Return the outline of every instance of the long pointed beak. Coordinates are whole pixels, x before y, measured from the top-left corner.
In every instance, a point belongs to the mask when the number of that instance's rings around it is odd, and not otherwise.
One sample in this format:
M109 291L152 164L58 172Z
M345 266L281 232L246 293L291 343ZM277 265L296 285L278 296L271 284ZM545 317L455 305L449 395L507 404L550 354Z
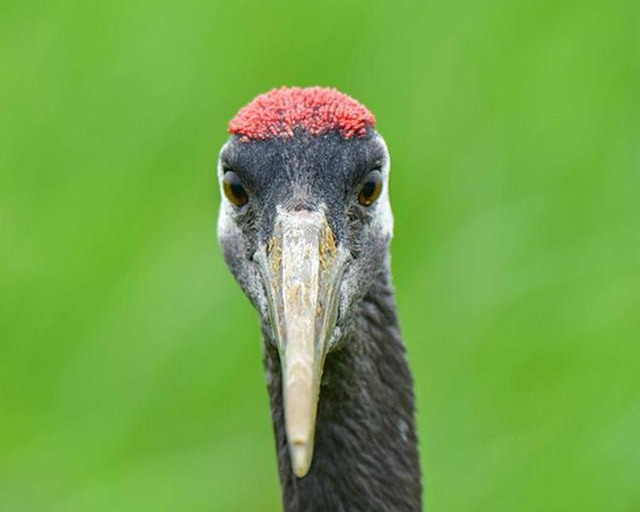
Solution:
M329 341L336 322L339 290L345 263L349 259L348 251L336 247L334 235L323 213L316 211L303 211L285 212L279 211L275 220L273 237L256 255L267 291L272 326L277 343L282 367L285 425L292 467L297 478L303 478L309 470L312 460L317 409L322 374Z

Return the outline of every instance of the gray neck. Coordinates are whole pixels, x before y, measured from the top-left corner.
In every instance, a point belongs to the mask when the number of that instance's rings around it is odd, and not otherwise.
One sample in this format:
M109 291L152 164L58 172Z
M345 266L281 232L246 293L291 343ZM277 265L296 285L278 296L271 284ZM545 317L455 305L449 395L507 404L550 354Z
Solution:
M362 302L358 315L344 347L327 355L319 402L315 446L312 466L307 476L298 480L291 471L283 420L280 365L277 353L271 345L265 343L264 363L270 397L285 512L344 511L395 511L412 512L421 510L421 487L414 413L414 401L412 381L398 327L393 293L385 270Z

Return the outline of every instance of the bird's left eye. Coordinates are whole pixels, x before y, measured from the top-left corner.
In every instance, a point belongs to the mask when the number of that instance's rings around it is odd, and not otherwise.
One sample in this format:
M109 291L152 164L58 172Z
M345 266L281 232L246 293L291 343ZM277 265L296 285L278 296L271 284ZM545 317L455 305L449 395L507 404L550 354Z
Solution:
M222 181L224 194L230 202L237 206L242 206L248 202L248 195L236 173L230 170L225 170Z
M369 173L362 185L358 197L359 203L363 206L369 206L374 203L379 196L382 190L382 176L379 170L374 170Z

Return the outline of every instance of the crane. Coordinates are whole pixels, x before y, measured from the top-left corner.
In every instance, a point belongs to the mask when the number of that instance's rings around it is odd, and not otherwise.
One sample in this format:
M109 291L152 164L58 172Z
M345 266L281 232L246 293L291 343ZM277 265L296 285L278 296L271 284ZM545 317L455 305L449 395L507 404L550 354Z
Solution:
M421 489L412 378L400 334L390 274L389 245L394 227L388 191L390 157L384 140L375 128L375 118L363 104L331 87L280 87L261 95L239 110L227 125L230 136L218 155L218 177L222 193L218 221L218 238L227 266L258 312L263 340L263 360L273 422L284 510L288 512L339 511L421 511Z

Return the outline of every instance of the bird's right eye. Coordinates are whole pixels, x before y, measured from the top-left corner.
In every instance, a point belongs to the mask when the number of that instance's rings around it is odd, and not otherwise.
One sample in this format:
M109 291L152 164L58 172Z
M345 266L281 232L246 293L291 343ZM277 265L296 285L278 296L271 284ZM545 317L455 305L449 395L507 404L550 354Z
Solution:
M245 205L248 201L248 195L244 187L235 172L229 170L225 170L222 181L224 194L230 202L239 207Z

